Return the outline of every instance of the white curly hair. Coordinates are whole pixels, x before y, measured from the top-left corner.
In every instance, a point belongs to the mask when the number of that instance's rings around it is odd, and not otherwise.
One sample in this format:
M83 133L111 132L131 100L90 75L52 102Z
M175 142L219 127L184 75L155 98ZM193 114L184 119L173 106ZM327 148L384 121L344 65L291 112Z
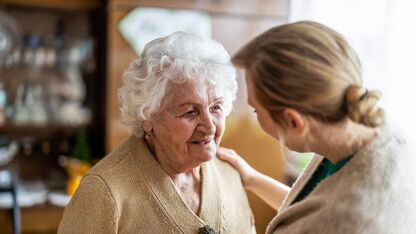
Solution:
M169 87L172 83L180 84L189 80L193 80L204 81L195 83L209 84L222 89L224 94L224 110L227 116L231 111L233 103L235 99L237 90L236 71L230 61L230 57L228 53L221 44L211 39L183 32L176 32L168 36L159 38L148 43L139 57L133 61L123 75L123 82L122 86L118 91L122 123L130 128L136 136L143 136L142 122L151 118L155 118L163 106L163 102L168 93Z

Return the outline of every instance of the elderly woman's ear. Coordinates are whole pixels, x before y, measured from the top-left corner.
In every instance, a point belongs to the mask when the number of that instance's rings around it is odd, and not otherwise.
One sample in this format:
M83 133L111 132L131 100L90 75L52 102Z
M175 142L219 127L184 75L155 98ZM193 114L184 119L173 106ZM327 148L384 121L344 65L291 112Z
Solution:
M147 133L151 131L152 131L152 125L150 121L148 120L147 120L143 122L142 125L144 132Z

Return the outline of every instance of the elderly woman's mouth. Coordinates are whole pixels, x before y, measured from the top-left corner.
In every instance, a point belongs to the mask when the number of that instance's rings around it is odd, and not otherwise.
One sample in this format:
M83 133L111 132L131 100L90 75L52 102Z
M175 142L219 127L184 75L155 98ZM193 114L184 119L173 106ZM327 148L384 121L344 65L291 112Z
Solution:
M212 140L213 139L209 139L207 140L191 141L189 142L192 144L198 145L200 146L204 146L209 144Z

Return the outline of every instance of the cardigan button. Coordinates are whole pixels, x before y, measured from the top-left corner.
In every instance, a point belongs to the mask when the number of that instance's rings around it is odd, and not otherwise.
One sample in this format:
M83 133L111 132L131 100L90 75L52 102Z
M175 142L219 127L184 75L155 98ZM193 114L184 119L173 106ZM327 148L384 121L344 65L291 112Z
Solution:
M209 225L205 225L204 227L199 228L199 234L217 234L214 229L210 226Z

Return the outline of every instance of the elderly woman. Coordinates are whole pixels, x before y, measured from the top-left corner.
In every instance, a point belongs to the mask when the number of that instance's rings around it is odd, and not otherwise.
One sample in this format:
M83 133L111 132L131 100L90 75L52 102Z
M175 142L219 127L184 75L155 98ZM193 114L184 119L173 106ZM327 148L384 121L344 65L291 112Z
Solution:
M182 32L178 32L166 37L155 39L146 45L140 57L132 63L123 76L124 82L119 91L121 115L123 123L130 127L134 134L92 168L82 180L76 193L66 208L59 229L59 233L249 233L255 232L251 210L238 172L228 164L215 157L224 131L225 118L231 109L236 92L235 70L231 64L229 55L219 43L209 39Z
M220 157L232 163L240 172L246 188L255 192L276 208L280 208L278 214L269 225L267 233L271 234L324 233L338 234L351 233L379 233L416 233L416 153L416 143L412 137L385 120L385 112L376 105L381 94L365 89L361 77L361 67L357 56L342 36L326 26L312 22L299 22L273 28L252 40L235 55L233 62L245 70L249 104L255 109L259 123L266 132L278 140L291 150L301 152L315 152L320 155L315 156L290 190L285 186L257 172L230 150L223 150Z

